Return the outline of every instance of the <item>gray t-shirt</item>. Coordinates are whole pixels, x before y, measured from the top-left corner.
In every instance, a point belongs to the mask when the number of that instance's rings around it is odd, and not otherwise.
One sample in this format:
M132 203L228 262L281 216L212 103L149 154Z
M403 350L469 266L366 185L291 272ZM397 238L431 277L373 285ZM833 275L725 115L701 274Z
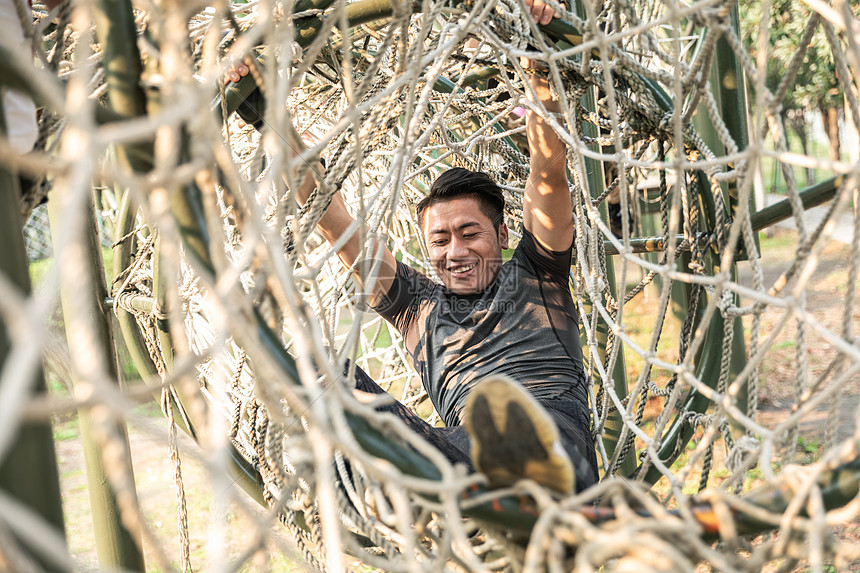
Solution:
M555 252L543 248L527 230L523 236L511 260L504 264L495 280L483 293L465 296L455 294L398 260L395 279L388 293L374 309L401 333L414 366L437 411L447 426L459 425L465 399L474 383L491 374L503 373L519 381L541 402L548 403L568 392L583 407L573 414L577 419L587 415L587 396L579 340L578 317L569 286L570 250ZM587 424L587 418L578 422Z

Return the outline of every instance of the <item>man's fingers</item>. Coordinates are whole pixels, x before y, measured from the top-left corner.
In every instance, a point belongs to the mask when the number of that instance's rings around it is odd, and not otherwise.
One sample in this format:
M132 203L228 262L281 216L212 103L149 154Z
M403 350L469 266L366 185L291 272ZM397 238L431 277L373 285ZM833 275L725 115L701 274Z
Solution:
M556 15L554 9L548 5L545 5L541 15L540 23L543 25L548 25L555 15Z
M231 63L224 75L224 79L225 83L234 82L238 82L243 77L248 75L250 71L248 65L243 62L237 63Z
M541 3L542 4L538 7L533 8L532 15L535 21L540 24L544 25L548 24L551 20L554 14L554 12L552 8L545 4Z
M525 5L533 20L537 23L543 25L550 23L553 18L560 17L553 8L542 0L524 0Z

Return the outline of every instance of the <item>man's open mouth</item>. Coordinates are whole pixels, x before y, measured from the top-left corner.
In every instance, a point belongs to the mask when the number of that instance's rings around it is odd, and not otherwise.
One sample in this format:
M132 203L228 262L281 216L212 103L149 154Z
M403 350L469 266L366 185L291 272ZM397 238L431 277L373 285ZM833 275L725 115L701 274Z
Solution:
M476 267L478 263L472 263L465 265L453 266L448 269L450 273L455 275L459 275L467 273Z

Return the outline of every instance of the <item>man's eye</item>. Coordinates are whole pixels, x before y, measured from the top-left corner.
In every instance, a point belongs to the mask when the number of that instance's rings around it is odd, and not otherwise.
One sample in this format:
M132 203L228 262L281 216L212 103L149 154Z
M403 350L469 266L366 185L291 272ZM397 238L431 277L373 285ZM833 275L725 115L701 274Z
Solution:
M477 233L465 233L467 234L463 234L463 238L466 239L471 239L477 236Z
M441 246L445 244L445 241L443 240L439 240L435 241L432 241L431 244L433 246Z

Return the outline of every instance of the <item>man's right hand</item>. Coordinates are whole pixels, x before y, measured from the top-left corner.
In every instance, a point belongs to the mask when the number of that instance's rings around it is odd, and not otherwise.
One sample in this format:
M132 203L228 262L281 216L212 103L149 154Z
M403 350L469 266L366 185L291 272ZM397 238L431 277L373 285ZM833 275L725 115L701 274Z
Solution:
M526 6L534 21L539 24L546 25L554 18L559 18L560 16L550 5L541 0L524 0Z

